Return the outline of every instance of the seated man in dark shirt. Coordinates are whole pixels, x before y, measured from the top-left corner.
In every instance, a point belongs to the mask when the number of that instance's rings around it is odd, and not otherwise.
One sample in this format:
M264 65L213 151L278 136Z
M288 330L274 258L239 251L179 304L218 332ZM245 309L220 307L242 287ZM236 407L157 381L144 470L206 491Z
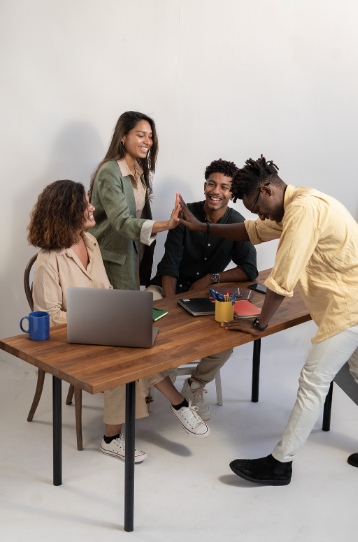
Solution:
M165 247L165 253L147 290L152 291L154 300L181 293L209 288L220 282L252 281L258 276L256 264L256 250L250 242L239 242L221 238L205 233L192 231L180 225L168 232ZM244 217L228 205L231 195L230 189L232 176L237 169L234 163L219 159L213 162L206 168L204 188L205 200L188 204L190 210L198 220L213 223L227 224L244 222ZM208 420L212 416L204 398L206 384L214 379L217 372L231 356L232 349L206 357L201 360L190 378L186 379L181 394L199 408L198 412L203 420ZM231 261L237 264L235 268L224 271Z

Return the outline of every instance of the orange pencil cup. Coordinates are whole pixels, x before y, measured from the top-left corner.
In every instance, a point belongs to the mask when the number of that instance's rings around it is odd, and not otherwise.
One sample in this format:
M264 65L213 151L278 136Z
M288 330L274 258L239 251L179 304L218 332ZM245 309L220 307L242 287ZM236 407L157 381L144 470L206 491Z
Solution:
M234 306L232 302L223 302L215 300L215 320L220 323L233 320L234 318Z

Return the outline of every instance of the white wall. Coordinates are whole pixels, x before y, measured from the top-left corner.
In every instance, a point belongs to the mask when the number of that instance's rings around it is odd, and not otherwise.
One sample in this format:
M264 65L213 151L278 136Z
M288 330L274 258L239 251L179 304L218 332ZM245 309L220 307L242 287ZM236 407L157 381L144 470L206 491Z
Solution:
M2 252L0 264L0 337L7 337L19 333L18 320L28 312L22 284L24 266L36 249L27 245L26 232L30 211L43 187L54 180L68 178L82 182L88 187L90 174L104 154L117 118L125 109L139 110L153 116L157 124L160 143L153 209L155 219L166 219L173 206L175 192L180 191L187 201L202 199L204 169L212 159L222 158L235 161L240 167L248 157L257 158L261 153L278 164L282 178L289 183L313 186L341 200L354 216L358 218L357 147L357 2L347 0L250 0L126 0L2 0L0 7L0 56L1 92L0 111L1 163L0 167ZM258 247L259 269L270 267L274 259L274 244ZM160 234L156 255L156 262L162 257L165 234ZM242 203L234 206L246 216ZM313 329L306 325L307 341Z

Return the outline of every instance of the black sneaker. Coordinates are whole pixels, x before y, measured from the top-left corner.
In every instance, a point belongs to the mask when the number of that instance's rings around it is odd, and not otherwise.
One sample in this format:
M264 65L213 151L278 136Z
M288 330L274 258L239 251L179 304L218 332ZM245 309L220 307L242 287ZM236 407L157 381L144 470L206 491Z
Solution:
M277 461L271 454L269 456L252 460L240 459L235 460L230 463L230 468L235 474L248 481L265 485L271 485L275 486L286 485L290 483L292 475L292 461L284 463Z
M358 453L354 453L349 456L347 460L348 464L349 464L354 467L358 467Z

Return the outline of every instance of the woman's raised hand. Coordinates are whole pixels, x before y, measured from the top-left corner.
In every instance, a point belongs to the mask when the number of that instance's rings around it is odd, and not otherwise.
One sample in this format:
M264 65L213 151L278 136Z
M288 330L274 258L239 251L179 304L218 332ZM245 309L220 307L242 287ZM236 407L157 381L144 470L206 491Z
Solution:
M207 229L206 223L203 223L196 219L189 209L187 205L179 193L179 200L181 207L181 213L177 220L178 224L182 224L191 230L197 231L201 231L205 232ZM185 219L182 218L183 213L185 215Z
M168 222L168 228L166 229L170 230L174 228L178 225L178 221L181 217L182 213L182 209L180 199L180 194L176 193L175 205L170 218Z

